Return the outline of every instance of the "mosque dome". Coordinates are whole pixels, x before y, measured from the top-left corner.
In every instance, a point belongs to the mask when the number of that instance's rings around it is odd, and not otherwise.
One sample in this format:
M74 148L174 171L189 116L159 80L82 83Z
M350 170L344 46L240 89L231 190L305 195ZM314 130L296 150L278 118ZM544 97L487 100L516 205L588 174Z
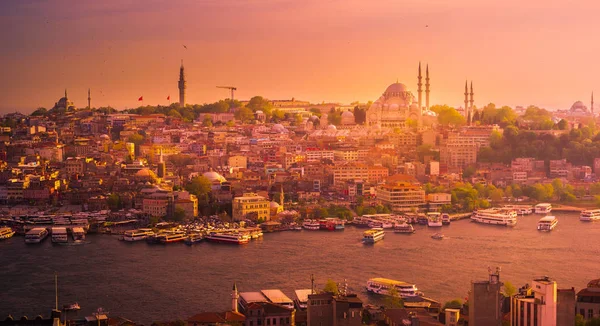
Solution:
M338 128L334 125L330 125L327 127L327 131L328 130L336 131L337 129Z
M223 176L218 173L214 171L211 171L203 173L203 176L207 178L211 183L218 182L220 183L228 181L223 177Z
M396 82L398 83L394 83L387 87L385 94L391 94L404 92L408 91L408 89L406 85Z
M154 172L153 172L147 168L143 168L136 172L135 177L138 178L154 178L155 176Z
M270 204L270 208L279 208L280 206L277 202L273 201L271 201Z
M587 107L584 103L580 101L577 101L571 106L570 111L573 112L588 112L588 108Z
M279 124L275 124L271 129L272 132L279 133L284 133L288 132L286 128L283 125Z
M106 134L102 134L100 137L101 139L106 140L110 140L110 136L109 136Z
M344 125L354 124L355 122L355 118L353 113L349 111L346 111L341 114L341 123Z

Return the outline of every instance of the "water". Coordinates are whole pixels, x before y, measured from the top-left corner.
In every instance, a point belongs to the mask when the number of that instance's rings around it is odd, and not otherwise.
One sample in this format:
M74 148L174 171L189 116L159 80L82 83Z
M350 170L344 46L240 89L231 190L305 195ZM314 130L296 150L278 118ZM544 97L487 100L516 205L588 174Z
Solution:
M582 223L576 214L557 214L559 226L549 234L535 230L539 215L520 217L517 226L513 228L476 224L466 220L455 222L441 230L449 239L435 240L429 237L440 229L432 230L424 226L416 226L416 233L411 235L388 233L383 241L367 246L360 242L363 229L349 227L340 232L308 231L265 234L264 238L243 246L203 243L189 247L183 244L153 245L118 241L116 236L89 235L85 245L67 246L53 245L48 239L42 245L25 245L22 236L0 242L0 319L7 315L32 317L39 314L47 316L54 305L54 270L59 273L59 306L79 301L82 309L78 316L85 316L101 307L115 316L121 316L145 324L188 317L201 311L222 311L230 308L230 293L233 282L237 282L240 291L257 291L261 289L279 288L292 298L294 289L310 288L310 274L314 274L317 288L322 288L328 278L341 282L346 278L350 289L367 301L378 303L381 299L366 294L364 286L368 278L385 277L415 283L427 296L443 302L456 298L466 298L470 285L470 280L487 280L487 267L502 267L501 280L520 286L538 276L547 275L556 279L560 288L574 287L579 291L589 280L600 277L598 270L600 259L600 223Z

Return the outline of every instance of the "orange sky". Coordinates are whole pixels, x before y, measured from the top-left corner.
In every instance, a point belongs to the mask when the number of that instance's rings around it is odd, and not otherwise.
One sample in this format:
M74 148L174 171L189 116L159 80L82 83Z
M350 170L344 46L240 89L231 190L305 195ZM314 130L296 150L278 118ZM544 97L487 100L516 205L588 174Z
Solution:
M514 1L462 0L301 0L218 0L176 1L140 0L98 1L54 0L0 1L0 38L2 42L0 84L1 93L0 112L30 112L41 105L50 109L66 89L78 107L85 107L88 87L92 89L92 106L112 106L120 109L139 106L137 98L143 95L146 104L167 104L167 94L176 101L179 60L184 59L188 84L188 103L205 103L228 97L229 93L215 85L231 85L239 87L235 97L242 100L258 94L273 99L295 98L315 102L328 101L343 102L375 100L397 78L416 92L416 71L419 60L430 65L433 102L461 106L465 78L474 80L476 105L481 106L491 102L501 105L536 105L554 109L568 108L575 100L583 100L588 106L591 91L598 85L600 44L595 37L600 30L600 2L591 0L574 2L545 0Z

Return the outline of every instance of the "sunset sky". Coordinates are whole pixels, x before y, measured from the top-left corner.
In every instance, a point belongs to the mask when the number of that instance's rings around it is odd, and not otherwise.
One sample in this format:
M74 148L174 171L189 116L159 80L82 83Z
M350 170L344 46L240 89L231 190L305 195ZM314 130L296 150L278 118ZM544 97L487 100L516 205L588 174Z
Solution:
M177 100L177 83L180 61L184 60L188 84L188 103L212 102L229 96L228 91L214 86L229 85L239 87L235 97L242 100L258 94L273 99L297 99L315 102L364 102L377 99L389 84L399 80L415 92L418 61L430 64L433 104L461 105L465 78L474 81L476 106L493 102L497 105L536 105L552 109L566 109L577 99L589 105L591 92L596 88L600 108L600 43L597 38L600 28L600 1L506 0L372 0L220 0L176 1L142 0L97 1L65 0L9 0L0 2L0 68L0 114L17 110L28 113L40 106L51 108L66 88L78 107L85 107L88 87L92 89L92 106L111 106L121 109L139 106L138 97L143 95L145 104L168 104L166 97Z

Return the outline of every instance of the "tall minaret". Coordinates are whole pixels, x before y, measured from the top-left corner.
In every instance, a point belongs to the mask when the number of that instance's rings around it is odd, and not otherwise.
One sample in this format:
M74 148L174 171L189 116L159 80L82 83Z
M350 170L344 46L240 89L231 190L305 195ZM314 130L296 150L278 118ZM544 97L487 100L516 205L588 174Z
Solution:
M418 107L421 112L422 110L422 77L421 68L421 64L419 61L418 74L418 87L417 91L418 95Z
M594 98L593 93L592 91L591 98L591 111L593 117L594 114Z
M473 87L473 83L471 80L470 89L470 110L472 113L473 115L474 103L474 96Z
M426 80L425 86L426 104L426 109L429 110L429 99L430 89L430 85L429 80L430 82L429 74L428 65L427 63L426 70L426 75L425 82Z
M469 82L465 81L465 91L464 96L465 96L464 100L465 108L465 116L467 120L467 124L470 125L471 121L470 122L471 114L470 109L468 105L468 94L469 96L468 89L468 83Z
M91 109L91 92L89 88L88 91L88 109Z
M66 100L67 98L67 90L65 87L65 96L64 96Z
M183 61L182 59L181 62L180 73L178 85L179 91L179 103L181 107L185 107L185 94L186 84L184 72Z
M280 192L280 203L279 203L282 209L283 209L284 201L284 193L283 186L281 183Z
M238 310L238 306L239 294L238 292L236 283L234 282L233 288L232 291L232 311L236 312L237 314Z

